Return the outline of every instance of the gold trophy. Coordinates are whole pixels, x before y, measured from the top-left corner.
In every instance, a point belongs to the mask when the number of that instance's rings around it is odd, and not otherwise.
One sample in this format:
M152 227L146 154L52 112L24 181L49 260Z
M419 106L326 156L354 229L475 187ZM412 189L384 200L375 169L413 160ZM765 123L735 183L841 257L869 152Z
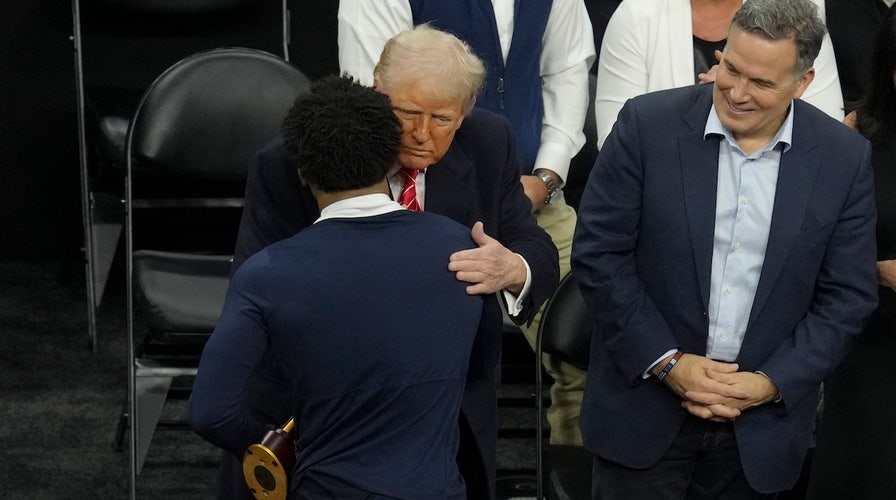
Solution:
M295 449L293 441L294 419L291 418L282 428L270 431L266 434L261 442L250 446L245 453L242 462L244 476L248 486L256 499L261 500L285 500L288 492L288 481L295 463Z

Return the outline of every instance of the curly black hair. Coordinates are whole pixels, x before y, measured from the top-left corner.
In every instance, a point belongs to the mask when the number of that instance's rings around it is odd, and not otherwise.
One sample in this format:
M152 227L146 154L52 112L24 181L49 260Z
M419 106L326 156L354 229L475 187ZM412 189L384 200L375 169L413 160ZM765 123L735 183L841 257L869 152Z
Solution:
M389 169L395 165L401 137L401 128L388 96L358 83L346 76L327 76L314 83L309 93L298 96L283 122L281 130L291 160L305 180L319 190L330 193L365 188L373 185L385 178Z

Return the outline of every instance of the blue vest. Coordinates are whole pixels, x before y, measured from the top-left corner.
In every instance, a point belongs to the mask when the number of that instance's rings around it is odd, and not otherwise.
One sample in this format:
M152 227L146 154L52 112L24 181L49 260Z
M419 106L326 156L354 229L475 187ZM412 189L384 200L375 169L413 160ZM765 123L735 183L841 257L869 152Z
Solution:
M521 170L521 174L531 174L540 144L543 115L543 105L540 70L542 40L550 13L552 0L515 0L513 36L506 63L504 62L491 0L409 0L414 25L429 22L432 26L455 35L466 42L485 65L487 72L485 84L477 99L476 106L504 115L508 118L516 140Z

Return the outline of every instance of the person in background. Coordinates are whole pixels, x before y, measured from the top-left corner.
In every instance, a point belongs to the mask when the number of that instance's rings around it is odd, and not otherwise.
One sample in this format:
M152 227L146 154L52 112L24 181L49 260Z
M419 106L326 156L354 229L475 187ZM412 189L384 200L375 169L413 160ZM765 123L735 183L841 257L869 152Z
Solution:
M796 484L811 439L820 384L835 368L877 304L874 221L875 213L870 143L800 98L816 76L812 66L826 31L811 0L747 0L733 17L714 83L653 92L633 98L624 107L601 152L582 199L572 255L573 272L595 321L581 425L586 447L594 454L592 498L725 499L772 498Z
M719 51L724 48L731 18L741 6L743 0L640 0L635 2L622 2L612 16L605 32L600 52L595 104L595 111L598 135L598 149L602 148L623 105L628 99L648 92L713 81ZM826 36L815 64L815 78L801 98L838 120L843 119L843 100L831 40ZM824 21L823 0L812 0L818 6Z
M846 117L846 123L871 141L877 212L877 264L879 304L863 335L859 337L839 368L825 381L825 401L816 456L810 477L808 499L862 498L866 499L891 498L896 490L896 422L893 417L896 407L896 388L887 382L893 358L896 354L896 200L896 70L896 8L890 7L876 36L870 60L870 70L865 79L865 98Z
M409 207L444 215L469 227L478 248L454 253L446 266L462 281L469 282L468 293L484 296L483 312L470 363L460 414L461 437L457 460L466 485L468 498L494 498L497 445L497 386L504 307L513 322L528 322L558 284L557 252L548 235L538 227L519 180L519 167L509 125L504 117L473 107L485 73L482 63L465 44L450 34L424 26L395 35L387 44L375 72L375 89L389 96L403 131L396 164L388 176L391 197ZM272 141L256 155L249 167L245 203L234 256L234 268L238 270L247 258L269 244L292 236L318 219L319 211L311 192L300 183L296 164L289 159L282 138ZM260 419L276 427L291 417L286 379L273 352L268 351L254 373L249 409ZM246 498L247 488L233 481L242 479L240 463L225 453L218 498ZM382 314L399 314L398 305Z
M485 83L476 100L476 106L507 116L514 134L520 163L519 178L540 226L548 233L557 249L562 277L569 273L569 256L576 217L574 209L566 204L562 189L568 176L570 161L585 142L583 127L589 99L588 72L595 55L593 31L582 0L540 0L521 3L513 0L341 0L338 13L339 68L363 82L370 82L380 50L390 37L403 30L425 23L454 34L467 43L485 64L487 72ZM545 368L555 381L551 389L552 403L547 413L551 443L581 445L578 417L585 373L573 366L545 355ZM540 314L531 322L521 326L525 337L534 349Z

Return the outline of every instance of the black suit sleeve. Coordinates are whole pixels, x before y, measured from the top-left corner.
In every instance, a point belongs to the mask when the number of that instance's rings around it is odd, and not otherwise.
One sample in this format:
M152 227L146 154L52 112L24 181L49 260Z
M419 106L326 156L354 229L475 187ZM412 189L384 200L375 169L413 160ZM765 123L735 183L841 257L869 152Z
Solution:
M232 273L250 256L270 244L290 237L314 222L319 215L316 202L309 190L301 185L297 171L290 162L281 137L270 143L253 157L248 170L243 214L240 224L234 255Z
M559 254L549 235L539 226L533 213L530 199L524 193L520 179L518 162L515 152L515 145L509 127L505 127L507 145L500 182L501 199L499 206L500 222L496 238L507 248L523 257L528 264L531 271L531 286L529 295L525 298L523 311L513 320L519 324L530 321L544 302L551 296L559 281Z

